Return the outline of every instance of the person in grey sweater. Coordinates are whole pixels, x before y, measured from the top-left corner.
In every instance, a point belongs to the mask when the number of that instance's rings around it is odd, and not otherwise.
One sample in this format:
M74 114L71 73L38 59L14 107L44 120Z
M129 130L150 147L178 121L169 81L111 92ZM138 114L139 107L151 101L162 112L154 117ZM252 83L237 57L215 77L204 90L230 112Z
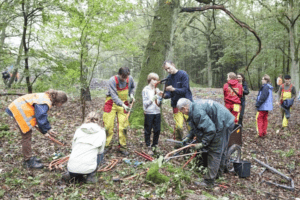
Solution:
M111 77L109 81L105 104L103 110L104 111L103 116L103 120L107 135L106 144L106 151L112 149L112 146L110 144L114 133L113 131L114 127L114 123L116 115L118 119L119 141L118 151L126 156L130 154L127 151L126 138L127 132L127 128L129 125L128 120L126 120L126 116L129 110L129 103L134 101L134 92L135 86L133 78L130 75L130 71L128 67L121 67L119 70L118 75Z
M150 73L147 78L149 85L145 86L142 92L143 100L143 106L145 118L144 123L144 133L146 146L150 149L149 150L148 154L153 154L152 148L155 151L157 144L158 146L158 141L160 133L161 116L160 111L160 106L162 99L161 94L162 96L162 92L160 92L158 88L155 88L156 85L158 81L159 77L156 73ZM150 141L151 131L153 128L153 138L152 145L150 145Z

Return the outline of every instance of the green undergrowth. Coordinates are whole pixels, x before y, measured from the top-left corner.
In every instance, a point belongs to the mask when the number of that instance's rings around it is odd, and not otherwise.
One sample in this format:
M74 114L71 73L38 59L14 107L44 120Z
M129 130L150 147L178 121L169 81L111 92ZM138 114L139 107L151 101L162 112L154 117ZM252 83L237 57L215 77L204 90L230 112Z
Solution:
M152 163L146 177L146 180L156 184L160 185L160 187L156 187L156 193L159 197L163 198L165 197L165 193L167 192L169 188L174 188L175 193L180 196L181 199L185 198L188 193L193 193L193 191L187 189L187 187L191 182L192 172L188 170L183 169L180 167L175 167L173 164L169 163L162 163L164 157L160 157L160 158L155 161L157 162Z
M0 125L0 131L8 131L9 130L9 126L6 124L2 124L4 125Z

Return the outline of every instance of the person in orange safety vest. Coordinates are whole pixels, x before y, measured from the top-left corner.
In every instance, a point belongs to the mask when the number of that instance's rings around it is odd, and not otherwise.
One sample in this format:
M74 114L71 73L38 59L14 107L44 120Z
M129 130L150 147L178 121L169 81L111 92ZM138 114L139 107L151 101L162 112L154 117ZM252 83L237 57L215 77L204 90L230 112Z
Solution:
M103 121L106 131L107 136L105 149L108 151L112 148L110 144L114 133L113 133L115 117L117 114L119 143L119 149L118 147L119 152L127 156L129 154L127 150L126 141L127 128L129 125L128 120L126 120L126 116L129 110L130 110L129 106L128 97L130 102L134 100L134 92L135 86L133 78L130 75L130 71L128 67L123 67L119 69L118 75L112 76L109 80L107 96L103 110L104 111L103 116Z
M50 122L49 124L48 117L47 113L53 105L59 107L67 101L67 97L66 93L62 91L58 91L50 89L44 93L39 93L27 94L20 97L13 101L6 109L6 113L13 117L16 122L21 133L22 139L22 150L24 157L24 167L29 168L36 168L40 169L44 167L40 160L35 157L36 156L32 157L31 141L32 135L32 128L37 125L39 130L43 133L45 137L50 137L49 133L50 134L56 134L51 131Z

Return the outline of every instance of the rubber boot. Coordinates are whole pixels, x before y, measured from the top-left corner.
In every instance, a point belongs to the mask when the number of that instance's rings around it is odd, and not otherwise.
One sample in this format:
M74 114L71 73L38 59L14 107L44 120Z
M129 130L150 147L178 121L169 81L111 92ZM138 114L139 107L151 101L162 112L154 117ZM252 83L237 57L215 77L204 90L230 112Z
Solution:
M96 171L93 172L87 175L86 182L86 183L90 184L94 184L97 183L96 172Z
M62 174L62 178L65 182L69 182L70 178L71 180L70 173L68 171Z
M214 185L214 179L204 179L199 185L199 186L207 188L212 188Z
M41 159L36 157L36 156L31 157L36 161L36 162L41 163Z
M24 160L23 166L26 168L30 168L41 169L45 166L41 163L37 162L34 158L35 157L31 157L29 160L25 161Z

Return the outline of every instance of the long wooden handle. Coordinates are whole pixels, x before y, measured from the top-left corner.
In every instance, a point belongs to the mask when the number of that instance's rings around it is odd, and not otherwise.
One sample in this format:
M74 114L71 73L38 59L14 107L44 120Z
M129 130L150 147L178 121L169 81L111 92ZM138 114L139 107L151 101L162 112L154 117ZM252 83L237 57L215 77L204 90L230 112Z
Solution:
M48 138L55 143L60 144L58 145L64 146L64 144L54 138L50 136Z

